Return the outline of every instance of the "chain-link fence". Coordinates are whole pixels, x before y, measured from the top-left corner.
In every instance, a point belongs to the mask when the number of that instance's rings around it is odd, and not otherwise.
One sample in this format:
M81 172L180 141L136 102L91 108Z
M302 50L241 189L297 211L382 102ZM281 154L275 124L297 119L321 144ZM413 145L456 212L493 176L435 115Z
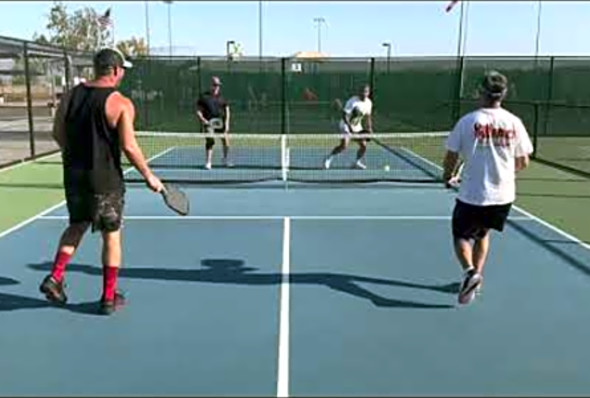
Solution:
M590 92L585 88L590 75L590 57L481 57L349 58L306 59L284 58L240 58L236 59L205 57L153 57L136 60L137 67L130 72L122 90L134 98L139 109L138 129L152 131L192 132L198 129L195 113L195 103L200 93L206 90L211 76L216 75L224 81L223 94L231 103L232 129L235 134L244 133L317 134L334 133L342 104L364 83L372 85L374 105L374 125L379 132L416 132L449 130L460 115L478 106L478 87L484 73L492 69L501 71L508 77L510 84L505 106L522 118L534 139L537 159L590 174L590 131L586 128L590 121Z
M6 165L56 152L58 148L51 136L54 114L61 97L80 77L92 77L92 59L90 55L16 39L0 37L0 166Z
M505 106L522 118L534 139L537 159L590 175L590 91L585 87L590 75L590 57L468 57L340 58L308 59L265 57L242 57L235 59L220 57L177 56L171 57L153 56L134 59L135 67L127 72L120 90L134 101L137 111L137 129L147 131L193 132L199 129L195 113L195 104L200 94L208 89L211 76L219 76L223 83L222 93L231 103L232 133L321 134L334 132L344 103L363 84L371 84L374 104L373 118L376 132L400 132L448 131L461 114L477 107L478 84L487 70L499 70L508 77L510 84ZM19 40L0 37L0 165L48 153L56 149L50 135L53 115L60 96L81 77L90 78L92 74L92 54L84 54Z

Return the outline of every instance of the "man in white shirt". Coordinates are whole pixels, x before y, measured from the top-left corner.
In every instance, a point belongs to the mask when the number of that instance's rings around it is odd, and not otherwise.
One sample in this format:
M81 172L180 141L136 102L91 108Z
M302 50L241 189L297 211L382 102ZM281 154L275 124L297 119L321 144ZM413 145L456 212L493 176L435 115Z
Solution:
M342 136L340 144L334 148L324 161L324 168L329 169L332 161L335 156L347 149L351 139L355 140L359 146L357 153L356 161L351 167L362 169L367 169L361 160L365 156L368 140L363 135L367 133L372 133L372 119L371 115L372 109L372 102L369 97L370 95L370 85L364 85L360 88L359 94L350 98L342 110L342 117L339 123L339 130ZM366 128L363 128L363 123L366 119Z
M506 97L508 82L506 77L494 71L485 75L481 85L481 107L461 118L448 137L446 145L447 151L444 162L444 178L446 186L450 186L460 157L464 162L459 193L453 215L452 228L456 255L465 273L461 285L458 299L460 304L467 304L472 301L483 280L482 274L489 248L489 229L502 231L515 197L515 174L528 166L533 147L525 127L519 118L501 107L502 100Z

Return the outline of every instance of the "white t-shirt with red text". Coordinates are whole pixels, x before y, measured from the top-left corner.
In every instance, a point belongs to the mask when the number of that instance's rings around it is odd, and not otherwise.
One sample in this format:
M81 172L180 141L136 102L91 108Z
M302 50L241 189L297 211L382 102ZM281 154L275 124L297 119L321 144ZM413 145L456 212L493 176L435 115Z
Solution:
M371 114L372 110L372 102L368 97L362 100L357 96L353 96L348 100L343 109L343 110L350 118L349 123L353 131L349 131L348 127L344 121L340 119L340 130L345 133L360 133L363 129L362 121L365 117Z
M464 116L460 119L447 139L446 146L447 150L458 153L464 162L458 199L469 204L481 206L508 204L514 202L516 196L515 171L515 158L530 155L533 151L533 147L525 127L520 118L502 108L481 108Z

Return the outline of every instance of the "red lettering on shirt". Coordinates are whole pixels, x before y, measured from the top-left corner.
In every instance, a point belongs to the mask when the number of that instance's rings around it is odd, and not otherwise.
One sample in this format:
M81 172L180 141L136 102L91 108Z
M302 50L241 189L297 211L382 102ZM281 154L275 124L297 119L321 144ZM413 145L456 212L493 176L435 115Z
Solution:
M516 136L516 132L512 129L506 129L502 127L491 124L483 124L476 122L473 127L474 135L479 144L487 146L493 145L503 147L510 147Z

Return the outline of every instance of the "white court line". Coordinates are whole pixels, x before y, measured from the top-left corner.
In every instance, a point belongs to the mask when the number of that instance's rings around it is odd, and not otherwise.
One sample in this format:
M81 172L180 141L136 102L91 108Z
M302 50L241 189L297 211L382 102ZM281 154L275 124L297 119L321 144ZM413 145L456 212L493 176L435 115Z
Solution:
M290 339L289 337L290 327L289 323L290 319L290 289L289 285L290 263L290 217L284 217L282 257L281 278L279 326L278 359L277 396L284 398L289 396L289 349Z
M62 200L62 201L42 211L35 215L12 227L4 231L0 232L0 239L16 231L37 220L44 219L45 215L61 207L66 204L66 200ZM153 156L146 160L149 162L158 157L170 151L170 147L169 149ZM135 169L131 167L124 171L124 175ZM69 217L65 217L66 219Z
M513 205L513 208L517 211L523 214L531 219L548 228L552 231L577 244L586 249L590 250L590 245L584 242L577 237L568 233L556 226L525 210L519 206ZM421 156L417 154L413 154L416 156L423 159L426 162L434 166L440 170L442 170L442 167Z
M293 220L390 220L427 221L452 220L452 216L445 216L397 215L369 215L365 216L361 215L294 215L288 217ZM285 216L261 215L213 215L191 216L147 216L125 216L124 220L145 221L174 221L215 220L283 220ZM46 220L67 220L69 216L43 216L39 219ZM518 221L537 221L532 218L526 217L513 216L508 219Z
M51 157L54 157L60 155L60 151L56 153L51 153L35 159L31 159L19 162L12 165L4 168L0 168L0 173L1 173L15 169L31 163L35 163L36 162L45 160Z
M10 128L17 125L26 126L24 127L28 129L28 121L27 117L22 119L18 119L10 121L0 122L0 129L4 130L5 129Z
M566 232L542 219L523 209L519 208L515 206L517 209L519 211L532 220L537 222L555 232L561 235L567 239L577 244L578 244L586 249L590 250L590 244L584 242L578 238Z
M53 206L48 208L33 216L10 228L0 233L0 239L20 229L34 221L42 218L46 214L50 212L55 210L63 205L66 201L63 201Z

